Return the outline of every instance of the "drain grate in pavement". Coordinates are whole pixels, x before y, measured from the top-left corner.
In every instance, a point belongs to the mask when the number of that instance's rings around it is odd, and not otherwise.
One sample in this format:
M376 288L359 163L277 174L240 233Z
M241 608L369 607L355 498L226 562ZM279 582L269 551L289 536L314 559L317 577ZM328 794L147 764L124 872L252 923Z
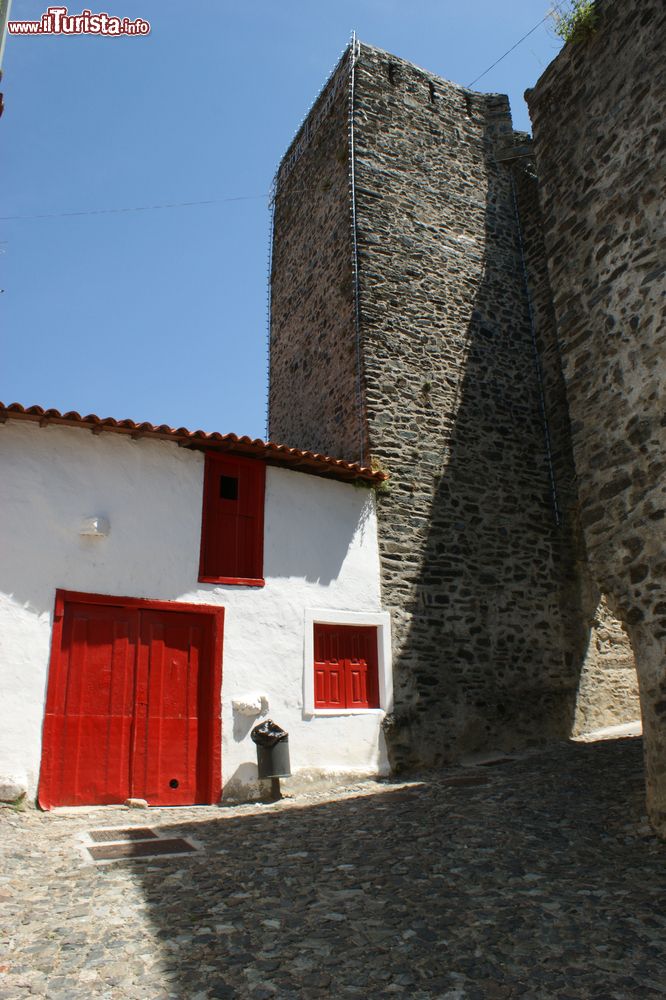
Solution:
M127 828L105 828L88 831L78 837L85 859L98 863L197 853L202 845L180 837L163 837L161 831L145 827L129 827Z
M98 845L86 847L94 861L105 861L143 857L191 853L196 851L195 847L182 838L157 838L148 840Z
M94 830L89 832L90 838L97 843L104 842L131 841L157 839L158 835L154 831L149 828L141 827L133 827L124 829L108 829Z

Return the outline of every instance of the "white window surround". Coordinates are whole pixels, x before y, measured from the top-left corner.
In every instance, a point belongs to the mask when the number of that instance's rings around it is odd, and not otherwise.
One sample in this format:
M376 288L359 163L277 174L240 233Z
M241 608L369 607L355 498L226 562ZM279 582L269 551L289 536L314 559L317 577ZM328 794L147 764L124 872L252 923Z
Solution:
M305 609L305 630L303 684L304 703L303 712L304 717L354 715L383 715L392 711L393 701L391 634L390 616L388 612L358 612L324 609ZM314 684L314 623L364 626L373 626L377 628L378 636L378 668L379 708L367 709L315 709Z

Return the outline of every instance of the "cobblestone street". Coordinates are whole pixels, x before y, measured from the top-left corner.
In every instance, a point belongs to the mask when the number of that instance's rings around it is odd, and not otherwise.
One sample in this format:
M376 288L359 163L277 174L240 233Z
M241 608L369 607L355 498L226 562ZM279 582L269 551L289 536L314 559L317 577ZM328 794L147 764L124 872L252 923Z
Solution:
M361 784L333 792L304 794L270 805L147 811L110 808L66 814L2 809L2 871L0 881L3 945L0 998L187 998L425 998L472 1000L513 997L604 1000L666 996L666 847L651 835L644 818L641 740L635 738L603 742L560 744L492 766L457 768L417 781ZM189 855L95 864L84 856L81 834L110 826L147 826L163 837L186 837L202 849Z

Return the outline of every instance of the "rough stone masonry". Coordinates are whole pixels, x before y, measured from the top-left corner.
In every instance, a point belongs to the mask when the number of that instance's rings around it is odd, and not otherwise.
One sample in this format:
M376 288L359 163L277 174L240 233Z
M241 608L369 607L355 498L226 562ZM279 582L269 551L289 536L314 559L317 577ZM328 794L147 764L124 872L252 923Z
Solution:
M644 732L648 805L653 825L666 836L666 417L666 331L664 320L666 229L664 224L666 67L666 9L661 2L607 2L597 3L597 28L584 44L566 46L527 96L533 122L545 243L569 410L583 528L591 571L630 635L638 672Z
M386 732L393 769L441 763L482 747L505 747L570 734L574 726L636 717L635 678L627 636L610 612L589 569L581 527L567 402L529 138L513 132L507 98L468 91L370 46L356 44L346 52L282 162L276 178L271 307L270 435L316 450L383 463L391 473L391 488L379 503L384 602L393 618L396 706Z

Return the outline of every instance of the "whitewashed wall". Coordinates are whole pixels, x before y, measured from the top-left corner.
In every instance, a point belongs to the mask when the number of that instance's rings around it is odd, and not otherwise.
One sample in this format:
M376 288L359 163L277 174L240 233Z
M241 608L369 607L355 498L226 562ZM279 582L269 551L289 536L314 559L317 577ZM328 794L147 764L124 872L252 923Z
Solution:
M171 443L127 438L111 433L96 435L81 429L9 421L0 428L0 781L13 777L35 792L38 776L55 588L94 593L224 606L225 612L222 707L224 793L245 792L256 776L256 753L248 733L257 720L233 711L232 702L254 691L268 696L268 715L289 731L292 771L315 776L320 772L385 773L387 765L380 725L383 712L321 717L310 715L303 710L305 621L312 608L374 613L380 610L379 564L373 491L269 466L266 486L264 589L198 583L204 456ZM92 538L79 535L84 517L103 515L111 524L107 538Z

